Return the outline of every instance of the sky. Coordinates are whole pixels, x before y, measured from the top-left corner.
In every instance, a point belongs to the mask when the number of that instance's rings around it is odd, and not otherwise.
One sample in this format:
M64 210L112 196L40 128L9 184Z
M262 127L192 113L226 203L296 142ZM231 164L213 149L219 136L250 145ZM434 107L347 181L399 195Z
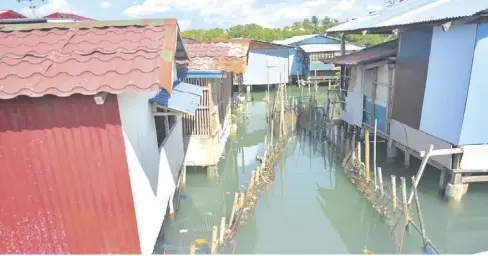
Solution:
M364 15L371 11L378 10L384 6L384 0L43 0L33 0L36 6L36 16L43 16L55 12L62 12L73 13L99 20L110 20L156 18L177 18L181 30L196 29L205 29L217 27L226 28L238 24L256 23L262 26L274 28L282 27L315 15L319 17L326 16L340 20L350 19ZM20 4L18 0L0 0L0 10L12 9L32 18L33 14L29 7L28 0L21 0Z

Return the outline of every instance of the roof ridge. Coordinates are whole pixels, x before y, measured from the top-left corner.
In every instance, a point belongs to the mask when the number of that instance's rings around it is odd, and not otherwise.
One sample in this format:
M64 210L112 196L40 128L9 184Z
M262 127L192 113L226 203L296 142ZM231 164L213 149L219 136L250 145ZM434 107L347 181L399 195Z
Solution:
M54 22L50 23L17 24L11 24L0 27L0 32L27 31L40 30L65 29L71 29L75 28L80 29L101 28L110 27L119 27L142 26L162 26L173 25L178 26L177 20L174 18L166 18L164 19L153 19L131 20L123 20L101 21L72 22L62 22L58 23Z

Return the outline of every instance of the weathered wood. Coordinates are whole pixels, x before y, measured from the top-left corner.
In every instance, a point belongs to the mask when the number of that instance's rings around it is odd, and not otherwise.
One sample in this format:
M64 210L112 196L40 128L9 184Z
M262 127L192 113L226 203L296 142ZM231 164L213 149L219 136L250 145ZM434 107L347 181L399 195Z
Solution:
M391 175L391 181L392 199L392 207L394 211L397 209L397 200L396 183L396 177L395 175Z
M403 211L405 219L405 224L406 226L409 222L409 214L407 200L407 199L406 181L404 177L400 177L401 183L402 195Z
M452 172L457 173L487 173L488 171L488 169L453 169Z
M454 148L450 149L441 149L433 150L430 154L431 157L434 156L453 155L454 154L461 154L463 153L463 149L461 148ZM426 156L427 152L425 151L420 151L420 157L422 157Z
M426 166L432 153L434 149L434 146L431 144L428 151L424 155L420 166L418 172L416 176L415 185L418 186ZM413 191L412 191L408 200L408 204L411 204L411 202L413 198Z
M377 121L379 120L375 119L374 128L373 148L374 152L373 153L373 159L374 177L374 185L375 191L377 188L377 154Z
M224 217L221 218L220 233L219 240L219 244L223 244L224 238L226 227L226 218Z
M212 233L211 250L211 254L215 254L217 249L218 243L219 242L217 236L218 231L218 227L217 226L213 226L212 229Z
M488 175L486 176L463 176L461 179L462 183L482 182L488 182Z
M367 185L371 184L370 183L370 171L369 158L370 154L369 149L370 149L369 144L369 132L366 128L364 133L365 141L365 162L364 160L365 166L365 176L366 174L365 180Z
M423 242L423 246L425 247L427 243L427 238L424 224L422 212L421 210L419 198L416 184L415 183L415 176L412 176L412 190L413 190L416 203L417 215L418 215L420 227L421 231L420 231L422 238Z
M233 205L230 218L229 221L228 227L230 228L232 225L234 220L235 214L238 209L239 193L237 192L235 192L235 196L234 198Z
M381 197L384 197L384 188L383 184L382 169L381 167L378 167L377 170L378 173L379 185Z

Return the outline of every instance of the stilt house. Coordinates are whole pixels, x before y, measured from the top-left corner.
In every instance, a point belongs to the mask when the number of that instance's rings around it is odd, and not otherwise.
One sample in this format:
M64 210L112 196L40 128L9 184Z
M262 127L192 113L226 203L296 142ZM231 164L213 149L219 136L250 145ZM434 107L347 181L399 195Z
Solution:
M202 93L201 87L176 81L176 60L188 59L180 37L178 25L175 19L151 20L26 24L0 26L0 161L3 165L0 169L0 254L151 254L166 214L168 203L175 190L184 158L182 114L194 114Z

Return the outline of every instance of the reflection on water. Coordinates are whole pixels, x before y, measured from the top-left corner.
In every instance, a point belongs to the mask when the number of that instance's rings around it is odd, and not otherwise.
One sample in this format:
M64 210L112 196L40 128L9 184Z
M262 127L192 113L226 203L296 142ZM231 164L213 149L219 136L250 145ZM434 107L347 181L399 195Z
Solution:
M296 134L288 138L287 145L276 167L276 180L258 201L255 213L241 229L236 237L236 246L231 249L237 254L316 253L345 253L360 254L365 247L376 253L395 253L390 231L377 214L374 209L347 179L336 159L334 150L327 145L319 135L299 130ZM248 103L249 119L238 117L238 135L230 138L222 160L219 166L219 180L209 181L204 170L190 169L187 176L188 189L181 199L181 204L175 220L167 222L165 229L165 244L160 243L156 244L156 253L163 253L164 246L167 253L188 253L190 243L196 239L210 239L212 225L219 225L221 216L230 216L235 191L246 187L252 170L258 166L256 155L262 155L264 138L267 132L262 92L254 92L255 102ZM488 207L484 206L488 191L483 184L472 185L461 210L453 211L445 201L440 199L436 192L440 172L430 167L419 185L420 198L428 236L443 253L473 253L488 250L488 244L484 240L488 233ZM382 166L385 177L392 175L409 177L414 175L420 162L412 160L410 169L402 168L399 163L386 164L384 157L384 145L380 145L378 152L378 165ZM406 238L403 247L405 253L421 253L421 237L413 230ZM289 87L288 96L299 95L296 87ZM319 105L326 100L321 86L323 98L319 99Z

